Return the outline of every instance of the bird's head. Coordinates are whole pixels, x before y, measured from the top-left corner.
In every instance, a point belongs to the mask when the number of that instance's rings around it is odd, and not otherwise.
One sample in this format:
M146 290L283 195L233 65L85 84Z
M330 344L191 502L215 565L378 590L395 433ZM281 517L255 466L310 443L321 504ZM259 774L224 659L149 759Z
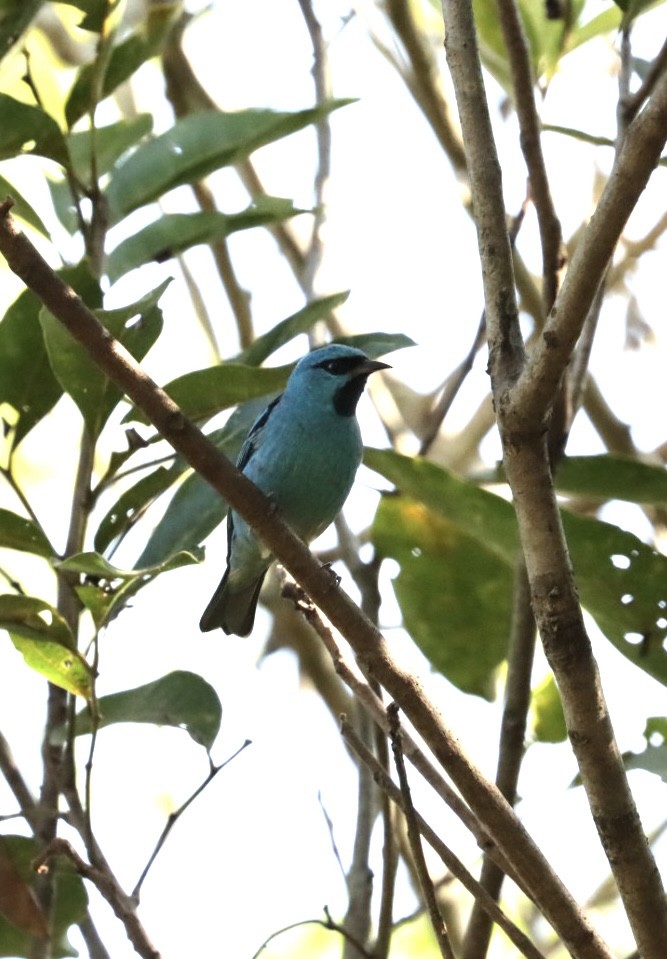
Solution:
M375 371L390 368L389 364L371 359L359 349L341 344L331 344L315 350L303 357L296 366L287 385L287 390L310 395L326 403L330 401L339 416L353 416L369 375Z

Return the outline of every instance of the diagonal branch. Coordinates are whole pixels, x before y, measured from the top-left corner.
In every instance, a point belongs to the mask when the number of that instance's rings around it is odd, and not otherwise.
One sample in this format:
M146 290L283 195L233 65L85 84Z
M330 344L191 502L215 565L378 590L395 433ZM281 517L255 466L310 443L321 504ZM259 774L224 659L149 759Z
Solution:
M546 322L539 342L517 384L512 397L512 409L523 428L536 426L543 418L571 356L589 310L625 225L658 162L667 138L667 69L656 82L651 98L628 128L623 145L617 157L596 209L573 255L556 302Z
M415 820L420 833L437 853L446 867L475 898L488 913L491 918L506 934L510 940L528 959L543 959L541 954L527 937L509 919L494 900L468 871L464 865L423 818L419 813L414 811ZM357 757L359 761L371 770L376 781L398 807L404 810L405 800L401 791L381 765L364 745L345 718L341 716L341 732L345 740Z

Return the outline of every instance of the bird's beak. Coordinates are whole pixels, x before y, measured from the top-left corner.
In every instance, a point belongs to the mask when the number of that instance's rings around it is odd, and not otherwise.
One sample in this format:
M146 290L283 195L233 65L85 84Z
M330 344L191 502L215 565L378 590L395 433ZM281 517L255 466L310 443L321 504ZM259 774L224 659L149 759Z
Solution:
M363 361L357 366L354 369L354 376L367 376L374 372L391 368L391 365L383 362L368 359Z

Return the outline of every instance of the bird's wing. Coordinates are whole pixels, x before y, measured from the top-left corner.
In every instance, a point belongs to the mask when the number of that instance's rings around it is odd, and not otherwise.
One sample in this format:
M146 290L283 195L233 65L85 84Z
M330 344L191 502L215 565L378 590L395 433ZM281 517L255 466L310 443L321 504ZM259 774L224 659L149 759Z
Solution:
M239 470L243 472L257 447L260 436L272 412L282 397L282 393L271 401L252 426L240 450L236 465ZM233 530L233 511L229 509L227 525L227 563L230 563L231 557Z
M267 423L272 412L275 408L282 397L282 393L273 399L253 424L241 448L236 464L238 469L243 472L257 446L260 435Z

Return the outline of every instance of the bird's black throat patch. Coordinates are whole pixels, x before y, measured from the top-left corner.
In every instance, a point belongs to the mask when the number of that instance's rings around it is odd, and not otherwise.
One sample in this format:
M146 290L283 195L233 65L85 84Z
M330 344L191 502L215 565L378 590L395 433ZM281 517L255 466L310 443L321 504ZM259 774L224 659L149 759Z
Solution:
M355 414L357 405L361 395L365 387L368 374L362 374L346 381L334 392L333 402L336 413L341 416L349 417Z

